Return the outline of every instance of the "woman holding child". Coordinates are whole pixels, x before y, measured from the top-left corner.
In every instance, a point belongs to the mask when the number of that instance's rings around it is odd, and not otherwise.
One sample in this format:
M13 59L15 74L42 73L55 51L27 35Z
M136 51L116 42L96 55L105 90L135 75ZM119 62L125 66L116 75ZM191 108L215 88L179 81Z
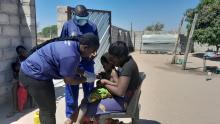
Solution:
M124 42L120 41L118 41L110 45L107 56L108 64L112 64L115 67L117 67L117 76L113 76L113 78L111 79L101 79L99 85L101 85L108 89L112 96L111 98L107 98L99 100L100 101L85 104L82 103L79 114L77 122L78 124L85 112L88 116L91 116L108 113L115 112L121 112L125 111L127 105L131 97L140 84L139 83L139 71L136 63L133 58L129 55L129 51L127 46Z

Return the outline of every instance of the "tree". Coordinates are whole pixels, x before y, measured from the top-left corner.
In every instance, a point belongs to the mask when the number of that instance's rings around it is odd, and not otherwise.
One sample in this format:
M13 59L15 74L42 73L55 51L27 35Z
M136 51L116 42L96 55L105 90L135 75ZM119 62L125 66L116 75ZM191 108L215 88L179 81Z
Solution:
M195 30L192 39L196 42L203 44L213 45L217 47L216 48L217 52L218 52L220 45L220 1L218 0L201 0L200 4L195 8L193 9L188 9L186 12L186 20L188 23L187 28L189 32L189 30L191 26L194 14L197 13L199 14L198 20L196 24Z
M53 26L49 26L42 29L42 32L38 33L45 37L50 37L50 38L58 36L57 35L57 26L55 25L51 25Z
M164 29L164 24L157 22L156 24L152 24L152 25L146 27L145 30L150 31L162 31L163 27Z

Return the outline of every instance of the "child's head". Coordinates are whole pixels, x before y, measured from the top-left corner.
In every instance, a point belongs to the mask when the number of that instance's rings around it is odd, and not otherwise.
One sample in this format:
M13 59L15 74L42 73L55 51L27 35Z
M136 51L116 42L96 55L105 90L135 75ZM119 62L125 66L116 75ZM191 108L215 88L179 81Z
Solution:
M109 72L113 69L113 65L109 62L108 57L109 55L110 54L106 53L102 55L101 59L101 63L105 71L105 72Z
M79 38L80 46L80 53L82 57L86 57L93 58L91 57L96 56L96 52L98 49L100 44L99 43L99 39L95 34L91 33L87 33L83 35Z
M26 58L24 57L27 57L27 51L25 47L20 45L21 46L17 46L16 49L16 53L17 51L18 56Z
M115 41L117 42L112 43L109 48L108 53L109 51L109 59L111 63L115 66L121 66L124 62L125 61L127 60L129 53L129 51L127 46L125 42L119 41Z

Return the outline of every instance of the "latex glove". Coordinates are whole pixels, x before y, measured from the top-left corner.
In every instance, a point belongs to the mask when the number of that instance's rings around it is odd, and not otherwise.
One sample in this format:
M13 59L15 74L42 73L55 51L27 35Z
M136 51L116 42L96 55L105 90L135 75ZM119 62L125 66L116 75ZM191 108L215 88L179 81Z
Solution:
M86 82L91 83L93 83L96 79L96 75L93 73L86 71L84 73L84 78L85 76L87 78Z

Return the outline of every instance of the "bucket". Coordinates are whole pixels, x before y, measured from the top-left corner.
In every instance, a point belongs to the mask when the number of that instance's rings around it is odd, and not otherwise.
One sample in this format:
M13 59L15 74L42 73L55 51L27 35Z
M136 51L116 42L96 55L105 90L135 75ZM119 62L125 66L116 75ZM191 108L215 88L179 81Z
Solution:
M34 112L34 124L40 124L39 113L39 111L35 111L37 112Z

